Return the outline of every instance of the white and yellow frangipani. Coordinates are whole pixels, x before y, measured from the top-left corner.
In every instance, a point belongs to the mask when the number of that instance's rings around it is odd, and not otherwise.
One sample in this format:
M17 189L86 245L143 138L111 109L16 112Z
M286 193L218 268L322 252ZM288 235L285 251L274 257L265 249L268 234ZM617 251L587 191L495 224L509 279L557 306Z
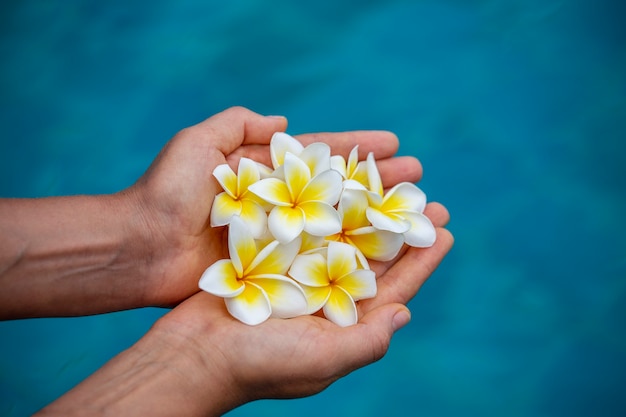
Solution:
M436 236L435 228L429 219L423 214L426 204L426 194L413 183L405 182L397 184L385 193L373 154L370 153L367 158L367 170L369 186L368 200L370 205L366 208L366 216L373 226L378 229L402 234L407 245L417 247L429 247L434 243Z
M279 178L284 179L284 175L283 168L286 154L289 153L296 156L308 166L312 176L315 176L324 171L331 169L331 149L326 143L316 142L305 147L297 140L293 137L283 132L276 132L272 137L270 143L270 155L274 171L273 176Z
M358 320L357 308L355 302L362 299L373 298L377 291L375 274L372 270L359 268L356 257L356 250L353 246L340 242L329 242L326 251L308 254L301 254L297 256L288 272L290 276L300 283L306 295L308 306L307 313L312 314L322 309L326 318L343 327L355 324Z
M276 132L269 143L272 168L246 158L241 158L236 175L227 164L216 167L214 175L224 190L215 197L210 217L212 227L228 226L228 245L230 258L217 261L204 272L199 283L201 289L225 299L226 306L231 315L244 323L256 325L271 317L289 318L322 310L327 318L341 326L347 326L358 322L356 301L376 296L376 278L367 260L388 261L395 257L404 244L421 247L430 246L435 240L434 226L423 213L426 202L425 194L412 183L399 183L385 193L373 154L369 154L365 161L358 161L358 147L353 148L347 160L340 156L330 154L330 147L322 143L312 143L306 147L286 133Z
M255 161L247 158L241 158L238 165L238 171L236 175L227 163L216 167L212 173L222 187L224 191L215 196L210 216L210 223L212 227L223 226L229 224L233 216L239 216L250 228L254 237L259 237L265 232L267 223L267 215L264 201L248 190L249 186L259 181L261 177L259 166Z
M336 233L341 230L341 223L337 212L334 206L338 201L342 190L342 178L338 172L330 169L321 172L312 178L310 168L298 157L288 152L284 156L284 180L277 178L267 178L259 181L249 186L249 190L265 201L273 205L268 217L268 227L273 236L281 243L287 243L299 236L303 231L316 236L324 236Z
M342 224L342 231L334 235L327 237L327 239L343 242L356 247L358 260L365 267L369 267L367 259L379 261L388 261L394 258L399 252L404 242L404 235L390 231L378 229L371 224L366 215L368 204L367 192L357 189L344 189L338 204L338 211Z
M270 156L273 168L276 169L280 168L284 163L285 154L290 153L297 156L304 150L304 146L297 140L289 134L282 132L277 132L272 135L270 142Z
M358 161L358 146L357 144L351 151L347 160L340 155L335 155L331 156L331 168L339 172L344 179L343 184L344 189L354 189L367 190L366 185L368 184L367 167L365 161Z
M303 289L286 275L300 247L300 239L294 239L288 245L283 245L276 241L271 242L259 250L255 241L247 225L237 215L231 219L228 231L228 244L230 259L221 259L207 268L200 278L199 286L202 290L224 298L227 309L232 316L249 325L256 325L270 317L289 318L305 314L307 310L307 303Z

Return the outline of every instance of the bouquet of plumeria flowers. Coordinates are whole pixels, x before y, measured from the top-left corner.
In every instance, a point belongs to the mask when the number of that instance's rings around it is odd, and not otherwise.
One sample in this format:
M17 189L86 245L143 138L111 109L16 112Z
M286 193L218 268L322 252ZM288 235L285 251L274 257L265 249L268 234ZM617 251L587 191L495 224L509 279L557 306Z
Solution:
M202 290L223 298L230 314L242 322L251 325L259 324L270 317L289 318L323 311L324 317L341 326L350 326L358 321L356 302L377 295L376 274L370 269L368 260L387 261L395 258L404 244L416 247L429 247L435 242L435 228L423 213L427 197L416 185L406 182L399 183L385 192L373 154L368 154L366 161L358 161L358 146L352 150L347 160L339 155L331 155L330 147L322 142L305 146L284 132L276 132L270 143L271 168L247 158L241 158L236 173L226 163L216 167L213 174L224 190L215 197L210 214L211 227L228 226L228 246L230 258L219 260L207 268L200 278L199 285Z

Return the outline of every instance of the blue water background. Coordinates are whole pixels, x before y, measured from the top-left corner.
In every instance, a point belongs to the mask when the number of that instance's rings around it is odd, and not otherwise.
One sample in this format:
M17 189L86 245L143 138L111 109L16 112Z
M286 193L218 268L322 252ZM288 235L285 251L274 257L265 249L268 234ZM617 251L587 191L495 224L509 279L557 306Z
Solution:
M457 245L411 304L413 322L396 335L385 359L344 378L319 395L301 400L254 402L229 413L233 416L319 415L520 416L626 416L626 168L626 2L600 0L477 0L264 2L260 1L24 1L4 1L0 9L0 196L20 197L115 192L132 184L175 132L231 105L243 105L265 114L285 114L290 120L289 133L362 129L389 129L401 138L400 153L418 156L424 165L423 187L430 200L442 201L450 210ZM149 309L84 318L27 320L0 323L0 415L25 416L53 400L141 336L163 310Z

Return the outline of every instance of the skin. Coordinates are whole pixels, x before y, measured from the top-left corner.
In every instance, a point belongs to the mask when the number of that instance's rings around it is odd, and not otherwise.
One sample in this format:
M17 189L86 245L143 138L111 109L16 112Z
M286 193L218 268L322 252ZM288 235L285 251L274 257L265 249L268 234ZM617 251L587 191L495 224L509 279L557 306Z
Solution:
M164 148L144 175L131 187L114 195L58 197L42 199L0 200L0 306L0 318L86 315L147 306L174 306L136 344L118 355L79 385L41 411L38 415L219 415L249 401L264 398L292 398L316 394L347 373L380 359L386 353L393 333L411 320L406 306L453 245L453 236L444 228L450 217L442 205L430 202L425 212L437 229L438 238L434 246L425 249L405 248L393 261L372 264L378 278L378 296L359 303L359 324L342 329L320 316L306 316L288 320L272 319L253 327L241 323L227 313L223 300L198 290L198 277L211 263L228 256L225 228L210 228L208 220L213 197L222 190L211 174L215 166L227 162L235 170L241 156L269 164L269 140L273 132L286 130L287 120L282 117L264 117L243 108L231 108L177 134ZM346 155L358 143L360 160L373 150L386 188L400 181L418 182L423 172L419 161L412 157L395 157L399 140L390 132L364 131L358 132L308 134L296 137L305 145L316 141L330 144L334 154Z

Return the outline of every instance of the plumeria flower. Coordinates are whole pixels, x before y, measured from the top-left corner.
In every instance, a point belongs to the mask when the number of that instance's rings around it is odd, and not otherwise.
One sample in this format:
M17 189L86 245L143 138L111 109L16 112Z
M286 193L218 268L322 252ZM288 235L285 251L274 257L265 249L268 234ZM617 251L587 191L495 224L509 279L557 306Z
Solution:
M356 249L350 245L339 242L330 242L324 253L301 254L296 257L288 273L293 278L301 284L307 298L308 304L307 314L311 314L322 309L326 318L343 327L358 323L358 316L355 302L359 300L374 297L377 291L375 273L368 269L359 269L356 258Z
M282 132L275 132L270 141L270 155L273 168L276 169L283 165L285 156L288 152L294 155L298 155L303 151L304 147L299 141L286 133Z
M365 161L358 161L358 144L351 151L347 161L340 155L335 155L331 156L331 168L339 172L342 176L344 180L343 184L344 188L366 190L367 181L368 181Z
M224 190L215 196L210 216L210 223L212 227L228 225L234 216L239 216L248 225L254 237L259 237L265 232L267 223L266 203L254 194L248 191L250 185L259 181L261 177L259 164L247 158L241 158L238 167L238 174L235 174L228 164L219 165L214 169L213 174Z
M309 168L312 176L315 176L324 171L331 169L331 153L330 148L326 143L316 142L305 147L297 140L293 137L283 132L276 132L272 137L270 143L270 153L272 164L274 168L273 176L279 178L284 179L284 175L283 168L286 154L290 153L296 156L306 164Z
M367 168L369 187L370 192L368 194L369 206L366 210L366 216L373 226L379 229L403 234L406 243L411 246L418 247L429 247L434 243L436 236L435 228L429 219L423 214L426 204L426 194L414 184L406 182L399 183L384 193L381 179L372 153L367 156Z
M341 230L341 224L338 213L333 206L338 202L342 187L342 179L340 174L333 170L326 170L312 177L309 167L299 158L287 151L284 157L284 180L277 178L267 178L250 185L248 189L264 200L274 205L268 216L268 227L273 236L281 243L287 243L294 239L304 231L316 236L324 236L336 233Z
M329 240L334 240L350 244L356 248L359 261L364 268L369 268L367 260L387 261L393 259L399 252L404 242L404 235L390 231L378 229L372 226L366 215L368 200L366 192L354 189L344 189L338 205L338 212L342 222L342 231L327 238Z
M206 269L199 280L199 287L205 291L224 298L227 309L232 316L249 325L256 325L271 317L288 318L305 314L307 310L307 302L303 290L291 279L285 275L298 252L300 247L300 239L295 239L285 246L275 240L259 250L247 224L240 217L236 216L231 219L228 231L228 244L230 259L219 260Z

